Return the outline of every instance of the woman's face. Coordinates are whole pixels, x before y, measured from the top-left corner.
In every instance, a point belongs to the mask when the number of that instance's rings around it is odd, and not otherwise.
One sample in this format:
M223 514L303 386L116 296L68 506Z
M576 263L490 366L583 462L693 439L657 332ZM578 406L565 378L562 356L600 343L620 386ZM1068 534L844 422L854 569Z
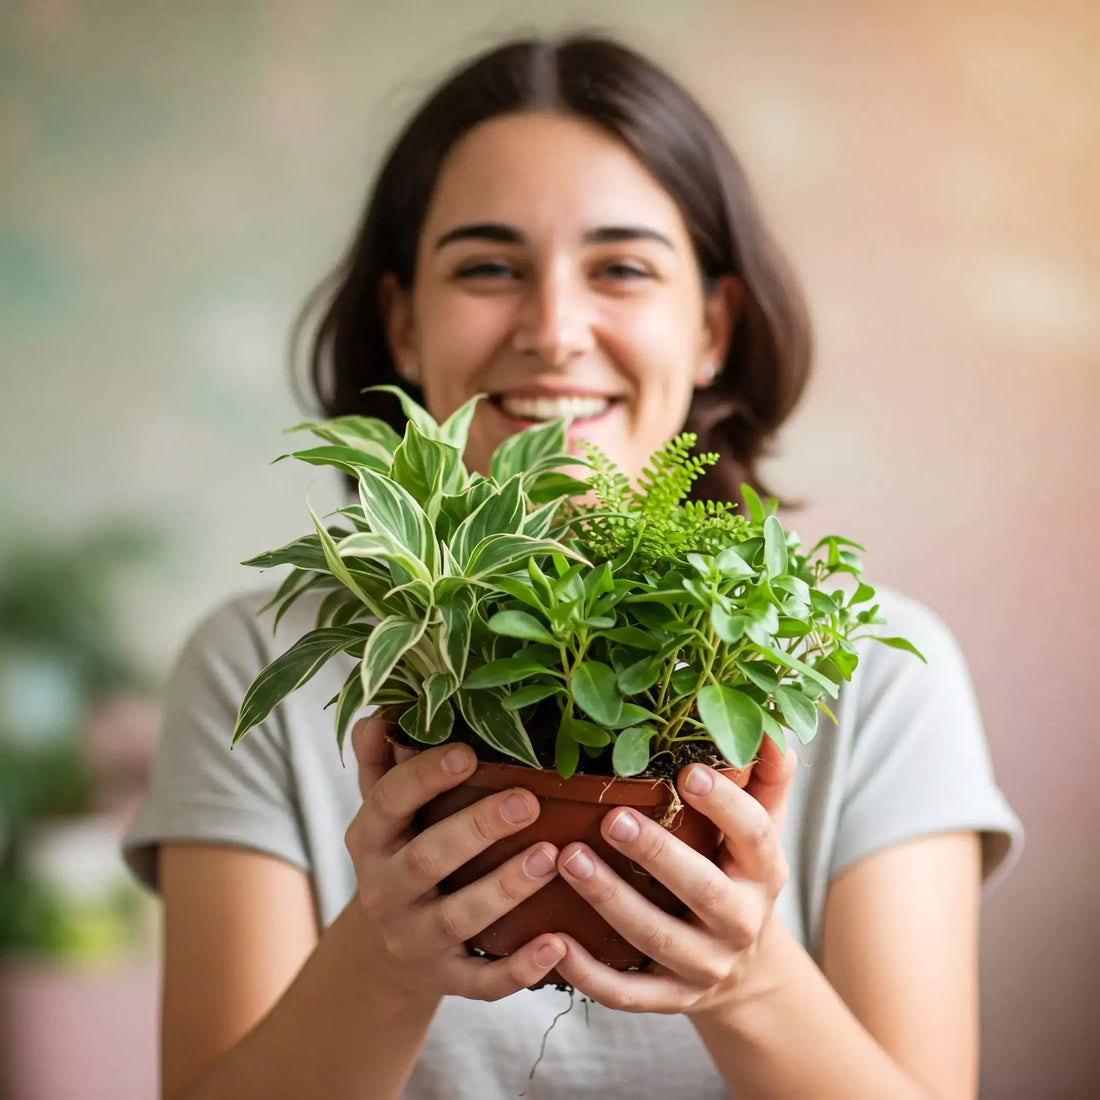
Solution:
M477 405L465 458L468 468L487 474L492 452L506 438L532 421L570 415L570 453L578 453L577 438L592 440L635 482L653 451L683 428L693 391L725 357L737 300L737 280L727 276L709 297L705 296L691 242L676 204L626 147L588 122L552 115L526 113L496 117L469 132L445 158L420 236L414 287L406 295L388 275L382 287L391 346L400 374L417 369L427 409L440 423L478 391L493 395ZM559 405L560 395L573 395L574 404Z

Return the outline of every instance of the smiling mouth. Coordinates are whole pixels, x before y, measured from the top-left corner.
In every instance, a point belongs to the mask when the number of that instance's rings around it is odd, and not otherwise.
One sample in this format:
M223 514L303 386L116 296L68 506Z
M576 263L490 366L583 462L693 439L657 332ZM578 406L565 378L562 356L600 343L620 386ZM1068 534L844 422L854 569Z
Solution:
M569 419L568 427L571 432L574 427L596 424L603 420L623 402L619 397L560 402L534 401L517 402L513 399L505 405L506 395L496 394L490 396L487 403L515 430L563 418Z

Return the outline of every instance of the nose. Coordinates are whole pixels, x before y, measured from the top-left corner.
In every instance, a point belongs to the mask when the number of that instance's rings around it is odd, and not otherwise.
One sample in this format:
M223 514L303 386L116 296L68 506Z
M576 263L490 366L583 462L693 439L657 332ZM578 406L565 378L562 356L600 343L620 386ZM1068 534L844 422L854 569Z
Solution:
M513 342L514 350L524 354L534 354L550 366L564 365L591 351L594 343L588 300L584 287L566 271L558 270L532 280L529 291L524 297L517 320Z

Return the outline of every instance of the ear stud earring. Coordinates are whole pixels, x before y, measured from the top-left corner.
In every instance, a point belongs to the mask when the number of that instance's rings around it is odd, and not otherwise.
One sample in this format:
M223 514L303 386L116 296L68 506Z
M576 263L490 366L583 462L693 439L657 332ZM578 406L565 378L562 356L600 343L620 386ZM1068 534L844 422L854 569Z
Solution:
M406 382L415 385L419 383L420 373L418 365L415 363L410 363L400 370L400 373Z

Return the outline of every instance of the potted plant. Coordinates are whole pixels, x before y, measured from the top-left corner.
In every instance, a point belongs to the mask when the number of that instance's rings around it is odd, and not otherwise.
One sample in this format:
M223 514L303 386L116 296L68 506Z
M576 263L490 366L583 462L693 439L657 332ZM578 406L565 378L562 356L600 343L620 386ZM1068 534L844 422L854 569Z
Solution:
M692 483L718 455L690 453L696 436L684 432L657 449L635 487L597 446L583 443L584 455L567 454L565 420L537 424L503 441L492 457L488 476L467 471L461 458L479 393L441 425L397 386L374 386L397 396L408 419L403 438L379 418L352 416L294 426L317 434L325 445L283 456L337 468L358 481L359 503L336 510L342 520L324 524L309 507L316 532L243 563L258 568L293 566L264 611L278 605L274 624L305 591L325 589L314 627L260 673L243 698L233 734L233 746L330 658L348 652L357 662L332 701L340 758L351 721L367 705L392 708L399 742L415 747L461 739L474 747L480 766L464 784L439 796L417 816L421 828L494 790L522 784L541 800L534 824L492 846L440 885L457 890L540 838L557 845L583 839L654 902L677 914L683 903L605 843L598 822L612 805L632 805L711 857L721 840L712 822L680 802L672 780L693 760L720 767L743 787L764 736L783 746L791 732L805 745L815 736L820 715L854 672L859 628L881 622L852 540L828 535L807 552L776 516L776 504L742 485L747 515L730 503L686 500ZM472 940L470 947L493 957L507 954L543 931L571 933L601 960L624 970L648 963L562 880L555 880ZM854 591L825 588L840 573L856 578ZM903 638L876 640L921 655ZM590 472L583 481L561 470L578 465Z

